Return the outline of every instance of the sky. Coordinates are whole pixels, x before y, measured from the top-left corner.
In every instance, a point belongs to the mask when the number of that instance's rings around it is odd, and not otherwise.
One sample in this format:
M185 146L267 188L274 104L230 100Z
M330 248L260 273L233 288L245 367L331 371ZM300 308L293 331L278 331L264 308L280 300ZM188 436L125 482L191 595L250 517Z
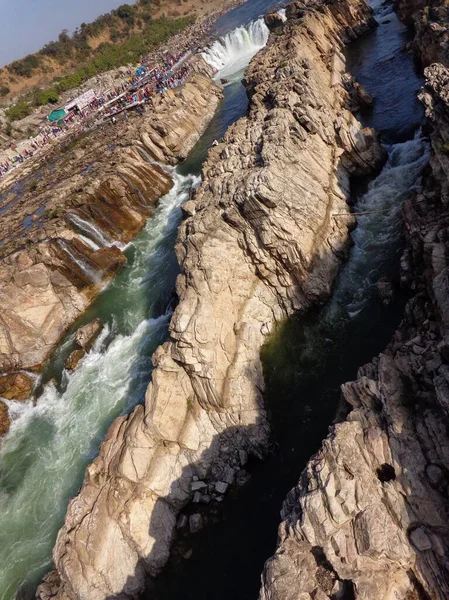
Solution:
M126 2L133 4L133 0L0 0L0 67L26 55L37 51L46 43L55 39L63 29L67 29L71 32L83 22L88 22Z

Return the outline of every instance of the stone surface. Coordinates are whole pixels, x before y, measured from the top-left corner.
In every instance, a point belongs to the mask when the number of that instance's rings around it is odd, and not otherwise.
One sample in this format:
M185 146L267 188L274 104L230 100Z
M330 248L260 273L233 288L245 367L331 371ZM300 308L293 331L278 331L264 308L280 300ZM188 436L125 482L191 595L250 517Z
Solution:
M430 3L425 0L395 0L395 7L399 17L414 28L414 38L412 44L412 50L417 60L424 66L428 66L433 63L440 62L447 65L449 61L449 30L447 12L447 6L443 0L433 0Z
M78 329L75 336L75 347L74 349L67 358L65 364L65 368L70 371L76 370L81 360L91 349L103 329L103 325L99 319L95 319L95 320Z
M349 95L340 81L345 69L342 46L372 25L371 11L363 1L347 0L338 3L310 4L307 12L299 2L290 9L282 36L272 35L267 48L254 59L244 78L250 99L249 114L228 129L222 144L211 150L203 169L203 183L195 197L187 203L176 249L181 271L177 283L178 304L171 321L169 341L157 350L152 359L155 367L144 405L113 423L97 459L88 467L80 494L72 500L54 550L54 563L62 581L57 599L102 600L109 596L122 599L137 597L147 577L156 575L167 561L180 510L192 500L192 481L226 482L234 471L242 483L248 474L240 469L250 454L261 456L268 447L269 429L262 401L263 379L259 350L274 321L294 310L307 307L329 295L332 283L348 247L348 227L354 222L347 205L350 173L368 174L380 167L385 156L373 131L363 129L346 107ZM49 597L41 587L37 597L45 600Z
M85 350L81 349L76 349L70 353L65 362L65 368L70 371L76 370L79 364L79 362L83 359L86 354Z
M0 377L0 397L8 400L23 401L28 399L31 395L33 390L34 384L33 380L29 376L24 373L14 373Z
M222 94L221 89L208 78L195 73L184 85L160 97L155 98L154 106L141 117L137 115L115 126L106 126L66 146L55 160L51 170L36 173L35 185L24 186L24 191L17 197L11 192L11 211L2 215L2 244L0 255L0 372L23 369L39 369L52 352L64 332L88 306L92 300L126 260L118 246L129 241L141 230L162 195L168 192L172 185L171 177L160 165L148 160L150 155L165 163L173 164L183 159L199 138L214 114ZM26 219L31 219L31 226L23 228Z
M449 599L449 568L447 558L449 547L449 444L447 426L449 411L449 366L448 362L449 284L449 194L449 70L442 64L434 64L425 69L426 84L420 95L426 108L432 146L431 167L421 192L415 192L403 208L406 231L406 246L401 262L401 281L410 299L405 309L404 319L386 350L370 364L360 369L358 379L342 386L342 394L351 409L345 421L334 425L319 451L309 462L298 483L284 502L277 551L264 568L260 600L336 598L328 582L333 578L343 597L357 600L402 599ZM415 43L423 57L434 51L445 58L446 48L437 36L429 49L422 30L417 27ZM414 21L419 15L419 3L401 2L401 10L416 8L402 16Z
M5 434L9 430L10 424L10 420L8 412L8 408L6 404L2 401L0 399L0 436Z

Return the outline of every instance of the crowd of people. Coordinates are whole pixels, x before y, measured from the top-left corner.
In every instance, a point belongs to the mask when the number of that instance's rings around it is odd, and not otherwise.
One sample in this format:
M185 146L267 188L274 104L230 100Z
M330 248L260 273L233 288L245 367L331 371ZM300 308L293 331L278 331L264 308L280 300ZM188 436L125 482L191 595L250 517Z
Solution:
M140 64L136 70L128 68L121 83L108 91L98 93L82 111L71 111L56 125L44 125L37 136L27 142L28 147L19 151L13 142L8 150L9 158L0 163L0 180L12 170L45 147L56 143L70 134L77 133L86 128L98 117L115 122L117 115L132 108L152 103L156 94L162 94L182 84L191 73L192 68L189 59L192 54L203 46L210 37L212 28L218 17L228 10L230 6L208 18L190 25L186 30L173 36L170 41L170 48L175 50L167 50L141 57Z
M169 54L164 56L164 63L150 69L149 66L139 67L140 76L136 75L130 70L126 73L127 77L119 86L105 93L100 93L80 112L71 110L58 125L47 125L42 127L38 135L28 141L28 147L19 151L13 141L10 145L8 152L10 157L0 164L0 179L1 179L32 156L42 148L56 142L79 129L98 116L104 119L110 118L133 107L147 103L151 103L153 98L157 93L162 94L182 84L190 73L191 69L187 63L175 69L182 56Z

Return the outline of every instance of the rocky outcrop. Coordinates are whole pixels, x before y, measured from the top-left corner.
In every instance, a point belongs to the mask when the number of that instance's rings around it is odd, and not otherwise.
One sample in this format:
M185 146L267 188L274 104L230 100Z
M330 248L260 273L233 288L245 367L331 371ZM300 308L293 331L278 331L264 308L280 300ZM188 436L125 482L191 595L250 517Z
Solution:
M70 371L74 371L78 366L79 363L91 349L99 336L103 328L103 326L99 319L93 321L78 329L75 336L75 347L66 360L64 367Z
M447 64L449 60L449 32L447 14L447 7L443 0L433 0L430 2L423 0L395 0L395 7L399 17L408 24L412 26L414 30L414 38L411 44L415 57L424 67L436 62L442 62Z
M263 381L259 350L274 322L294 310L304 308L327 297L348 243L347 230L353 221L347 204L350 174L368 174L380 166L385 156L373 131L364 130L345 107L349 97L340 80L345 69L341 46L372 25L371 11L365 3L351 1L292 5L282 35L275 35L250 66L245 80L250 98L249 114L230 128L222 144L211 150L203 171L203 183L195 197L184 206L185 220L181 226L176 250L181 268L177 283L179 302L171 321L169 341L157 350L153 359L155 368L144 406L117 420L112 426L96 460L88 468L80 494L71 502L53 554L56 570L39 590L39 598L98 600L110 597L126 599L137 596L148 576L156 575L167 561L179 512L202 488L222 495L250 454L261 455L267 447L269 430L262 401ZM190 529L195 532L201 524L196 515L191 515Z
M0 269L0 372L23 369L39 370L64 333L126 260L119 246L129 241L141 230L162 195L168 192L172 185L171 175L152 159L172 164L182 159L194 145L212 117L221 97L221 90L209 79L195 73L185 85L154 100L154 105L143 117L138 115L114 126L110 125L73 141L63 149L52 165L8 193L2 221L2 238Z
M23 401L27 399L31 396L33 390L34 384L31 378L24 373L13 373L5 376L0 376L0 397L8 400Z
M10 427L10 420L8 412L8 408L6 403L0 400L0 435L3 435L8 432L8 431Z
M351 598L368 600L427 598L442 600L449 597L449 576L447 559L449 534L448 474L449 464L447 423L449 402L448 303L449 289L448 236L449 219L448 170L449 126L449 72L442 64L426 68L426 86L420 93L431 128L432 156L423 191L414 195L403 208L407 239L401 266L402 285L412 297L406 306L404 318L391 343L381 355L359 370L357 380L342 385L342 396L349 411L346 420L335 425L319 451L310 461L284 504L277 553L267 562L262 581L261 600Z
M446 261L443 257L441 239L446 236L449 213L433 189L408 202L405 213L409 236L408 249L403 262L403 276L416 292L407 306L405 318L391 345L372 363L360 369L357 380L342 386L342 394L350 410L345 422L336 424L317 455L309 462L297 486L289 495L283 506L277 553L268 562L264 570L261 600L329 598L428 598L443 599L449 596L447 561L449 522L447 495L449 459L446 427L447 413L448 368L445 354L447 331L447 318L444 313L449 293Z

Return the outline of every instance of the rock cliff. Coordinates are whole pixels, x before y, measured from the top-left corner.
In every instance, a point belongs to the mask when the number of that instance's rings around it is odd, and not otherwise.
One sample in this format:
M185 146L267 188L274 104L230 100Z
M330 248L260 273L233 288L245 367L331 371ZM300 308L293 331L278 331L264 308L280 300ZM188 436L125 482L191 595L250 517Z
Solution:
M50 164L2 194L2 244L0 248L0 373L21 370L39 370L67 329L87 307L93 298L124 263L126 259L120 248L137 234L151 215L160 197L169 191L172 185L171 175L155 162L174 164L183 159L202 134L214 114L222 95L220 88L207 77L195 73L183 86L154 99L154 105L142 116L135 115L115 126L107 125L72 141L59 152Z
M406 307L404 318L391 343L381 355L359 370L358 379L342 386L342 395L348 409L346 420L335 425L319 451L311 460L283 506L278 549L265 566L260 600L351 598L368 600L389 599L445 599L449 597L449 576L447 559L449 534L448 476L449 464L447 425L449 393L448 343L449 305L448 233L449 72L441 63L425 68L426 85L419 95L425 106L431 132L432 156L423 191L410 198L403 211L407 237L401 268L402 284L411 297ZM429 49L421 45L425 39L418 30L415 42L424 55ZM444 47L437 52L440 58L444 57Z
M352 101L341 80L344 70L343 45L374 24L370 10L364 2L346 0L341 2L293 3L287 11L288 21L271 36L267 48L254 59L244 79L250 96L249 114L228 129L222 144L211 150L203 171L203 183L195 197L184 206L185 219L181 227L176 250L181 269L177 284L179 303L171 320L169 341L155 352L153 379L147 391L145 405L113 423L97 459L88 467L80 494L72 500L54 550L55 571L46 578L37 595L43 600L55 596L60 599L103 600L107 597L126 599L137 597L147 577L157 574L167 560L179 513L195 495L207 492L218 501L239 476L250 454L261 455L267 449L269 428L262 403L263 381L259 350L274 322L294 310L304 308L327 297L339 265L347 250L348 228L353 222L348 206L350 174L368 174L381 166L385 155L373 130L363 130L346 107ZM178 520L179 527L188 522L192 533L202 526L200 514Z
M447 7L444 1L440 0L433 0L430 2L423 0L395 0L395 7L400 18L412 26L414 30L414 38L411 44L414 54L417 59L424 67L436 62L443 62L447 65L449 58L449 34L447 14Z

